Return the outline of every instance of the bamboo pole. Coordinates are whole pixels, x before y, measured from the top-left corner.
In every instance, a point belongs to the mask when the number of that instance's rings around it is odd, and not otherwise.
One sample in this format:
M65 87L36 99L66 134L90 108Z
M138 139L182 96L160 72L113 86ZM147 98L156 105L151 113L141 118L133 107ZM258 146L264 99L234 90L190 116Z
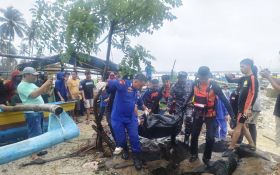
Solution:
M48 112L54 113L55 115L59 115L63 112L63 108L60 106L52 104L32 104L28 105L22 105L10 106L0 105L0 109L4 111L5 112L10 112L27 111L35 111L35 112L39 111Z

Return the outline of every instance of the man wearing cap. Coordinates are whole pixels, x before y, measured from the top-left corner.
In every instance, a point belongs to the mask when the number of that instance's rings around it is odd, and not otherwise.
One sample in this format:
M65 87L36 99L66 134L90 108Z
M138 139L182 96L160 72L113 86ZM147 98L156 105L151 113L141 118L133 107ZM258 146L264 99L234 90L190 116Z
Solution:
M143 74L137 74L133 80L108 80L108 86L109 90L116 90L116 93L111 117L112 127L113 128L116 141L116 147L123 149L123 158L126 159L128 158L128 150L126 140L126 132L128 133L132 152L133 153L134 165L137 170L139 170L142 168L142 164L140 156L141 152L140 142L138 132L138 123L136 111L137 109L136 105L138 100L138 93L140 89L144 86L147 80Z
M45 82L41 87L37 87L34 83L36 82L37 76L39 74L34 68L30 67L27 67L22 70L23 79L19 85L18 84L17 90L19 94L19 96L23 104L44 104L43 98L42 98L41 94L45 93L50 87L52 84L52 80L50 79ZM28 138L36 137L37 136L43 133L43 112L39 112L28 111L24 112L28 130ZM37 159L36 155L32 155L32 159Z
M181 110L184 105L184 102L189 98L192 91L193 81L187 79L188 75L187 72L181 71L180 73L179 71L177 78L177 82L172 86L169 99L168 98L168 103L169 113L172 114L177 114ZM184 141L186 146L189 146L189 137L191 133L192 123L192 107L187 107L186 111L184 111L184 116L185 132L185 136Z
M194 82L191 94L186 102L188 103L192 102L194 107L193 118L193 124L191 138L191 154L190 162L195 162L198 158L198 141L201 130L203 123L207 124L206 125L206 144L203 157L203 161L206 166L210 166L210 160L212 155L212 151L215 140L216 126L217 128L216 117L216 111L215 107L216 103L216 95L220 99L225 106L228 112L233 119L234 115L233 111L227 99L219 86L214 81L210 80L211 74L210 70L207 66L203 66L199 68L197 75L197 80Z
M159 89L159 81L157 79L153 79L152 81L151 79L151 87L148 88L144 93L141 98L145 106L149 109L150 109L150 112L154 114L159 114L160 110L159 102L162 97L162 91L163 90Z

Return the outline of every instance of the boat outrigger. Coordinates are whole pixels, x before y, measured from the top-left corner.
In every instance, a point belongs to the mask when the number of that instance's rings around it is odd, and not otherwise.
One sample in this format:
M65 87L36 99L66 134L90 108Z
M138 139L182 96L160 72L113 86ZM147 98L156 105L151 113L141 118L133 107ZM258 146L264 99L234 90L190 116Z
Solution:
M21 105L13 107L0 106L0 110L5 111L0 113L1 114L0 118L2 118L2 122L5 115L7 117L5 118L16 117L10 114L17 113L19 118L24 116L20 116L19 114L23 115L23 112L18 112L24 110L30 111L31 110L36 111L40 111L49 112L48 128L47 132L39 136L25 140L15 143L0 147L0 164L4 164L27 156L60 143L74 138L78 136L80 132L78 127L69 115L64 111L62 107L54 104L44 104L42 105ZM21 128L20 130L25 130ZM3 131L0 132L1 134Z

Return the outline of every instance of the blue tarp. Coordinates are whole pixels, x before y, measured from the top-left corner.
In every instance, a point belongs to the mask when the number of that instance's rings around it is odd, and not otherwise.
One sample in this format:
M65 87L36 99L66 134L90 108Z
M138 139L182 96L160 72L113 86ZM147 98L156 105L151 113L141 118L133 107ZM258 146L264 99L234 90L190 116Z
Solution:
M62 60L61 59L60 55L56 55L54 56L46 57L43 59L41 58L37 60L32 61L25 63L19 64L17 67L21 70L25 67L30 66L35 68L39 67L43 67L47 65L58 63ZM103 71L106 63L106 61L96 57L88 55L88 59L89 60L81 62L83 61L78 62L77 60L77 66L80 67L88 69L96 69L102 72ZM108 69L111 71L118 71L119 69L119 65L112 62L109 62ZM74 57L71 57L68 63L74 65L75 61Z

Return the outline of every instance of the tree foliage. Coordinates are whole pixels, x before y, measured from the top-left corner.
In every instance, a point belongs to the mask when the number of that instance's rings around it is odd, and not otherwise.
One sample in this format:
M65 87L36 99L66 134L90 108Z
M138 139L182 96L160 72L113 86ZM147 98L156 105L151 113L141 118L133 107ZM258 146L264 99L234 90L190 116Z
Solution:
M18 37L23 37L26 31L27 25L25 20L20 12L12 7L9 7L5 9L0 9L0 11L2 14L2 16L0 16L0 50L2 53L11 54L16 54L17 51L12 42L17 34ZM9 71L13 69L14 69L17 64L17 63L16 59L12 58L1 58L1 64L0 69L4 71Z
M143 63L147 65L150 61L155 59L154 56L151 55L149 51L148 51L142 46L138 45L134 47L128 46L125 53L126 53L120 64L120 66L121 74L124 75L128 74L129 75L133 75L136 73L141 71L141 63Z
M14 40L15 34L19 36L19 37L23 37L26 30L27 26L25 19L24 19L22 14L16 9L12 8L14 7L9 7L6 9L0 9L0 13L1 11L3 15L3 17L0 16L0 24L1 22L0 29L0 34L5 38L9 39L10 41Z
M84 53L90 55L91 52L95 51L95 47L94 45L97 37L99 36L100 32L99 24L99 20L92 7L92 2L88 1L78 0L78 1L74 3L69 13L68 20L67 18L66 39L66 52L69 56L67 57L73 56L73 55L79 59L77 60L85 60L88 58L86 58Z
M44 53L50 53L48 54L57 53L62 53L65 49L64 50L65 44L66 21L68 12L67 11L67 3L61 0L59 0L54 3L48 3L44 0L36 0L34 7L30 9L32 14L34 30L30 33L32 37L31 38L36 41L36 47L37 55L41 55Z
M101 19L104 23L103 32L109 32L106 36L108 39L107 53L106 57L106 61L109 62L110 58L111 44L113 47L120 48L124 51L131 51L131 49L126 49L128 44L130 46L129 37L132 36L138 36L142 33L147 33L151 34L162 26L165 20L171 21L177 18L171 13L172 8L178 7L182 4L181 0L95 0L93 4L95 4L97 10L103 18ZM136 65L137 68L141 65ZM125 60L128 58L124 58Z
M172 13L172 9L178 7L182 4L182 0L57 0L53 2L45 0L36 0L33 7L30 9L32 16L32 22L28 28L24 20L19 12L11 7L6 10L1 10L5 16L0 18L0 22L3 22L0 28L1 33L5 33L5 37L10 36L10 42L16 34L21 37L26 33L25 41L28 41L29 51L21 52L32 56L35 54L38 56L45 54L58 54L62 55L63 61L67 63L72 56L79 61L86 61L87 55L92 54L97 52L101 43L107 40L107 53L106 58L107 64L110 60L111 47L121 49L125 55L121 63L122 73L141 71L141 66L154 58L144 47L139 45L133 46L130 41L130 38L139 36L143 33L153 34L154 31L162 27L166 20L171 21L177 18ZM8 19L13 15L13 31L8 25Z
M17 63L16 59L2 57L1 59L0 57L0 70L3 71L10 71L14 69L16 67ZM17 50L14 45L7 40L4 40L4 39L0 37L0 52L3 53L7 53L9 52L11 54L16 54L17 52Z

